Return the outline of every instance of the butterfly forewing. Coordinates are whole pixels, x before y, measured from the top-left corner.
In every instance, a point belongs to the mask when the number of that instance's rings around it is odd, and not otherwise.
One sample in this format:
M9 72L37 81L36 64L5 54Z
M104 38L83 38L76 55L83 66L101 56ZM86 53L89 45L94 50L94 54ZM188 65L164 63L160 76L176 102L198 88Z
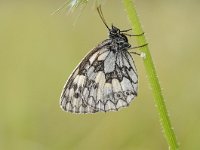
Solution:
M91 113L100 112L115 111L122 107L128 106L131 101L137 96L138 79L136 72L136 69L132 58L127 50L127 47L119 47L119 41L115 42L112 38L104 41L91 51L81 62L74 71L67 81L65 86L61 95L61 99L60 104L63 110L70 112L77 113Z

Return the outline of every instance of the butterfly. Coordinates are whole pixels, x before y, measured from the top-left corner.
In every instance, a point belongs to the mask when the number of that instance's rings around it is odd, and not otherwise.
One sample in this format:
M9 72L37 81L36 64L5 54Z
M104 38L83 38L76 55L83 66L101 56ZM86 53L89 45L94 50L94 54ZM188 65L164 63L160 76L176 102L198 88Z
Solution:
M134 61L130 54L128 50L131 49L131 45L129 44L126 32L130 30L122 30L112 25L110 29L105 21L100 5L97 10L103 22L107 28L109 32L109 38L105 40L94 48L89 53L80 63L75 69L68 79L63 89L60 99L60 105L63 110L68 112L77 113L91 113L112 111L116 111L123 107L127 107L131 102L137 95L138 87L138 77L135 66ZM140 36L139 34L134 36Z

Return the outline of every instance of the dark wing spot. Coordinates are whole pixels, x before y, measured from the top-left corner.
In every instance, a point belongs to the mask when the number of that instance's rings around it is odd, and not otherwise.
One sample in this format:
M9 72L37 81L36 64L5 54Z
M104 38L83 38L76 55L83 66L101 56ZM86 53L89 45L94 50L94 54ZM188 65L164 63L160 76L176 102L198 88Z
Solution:
M105 74L105 78L107 83L111 83L112 79L117 78L117 76L116 71L112 71L114 72L107 73Z
M104 65L103 61L95 61L93 65L95 69L94 72L103 71L104 69Z
M74 90L75 92L77 88L77 84L74 84L73 86Z
M127 90L126 95L130 95L130 94Z
M117 78L120 82L124 79L123 78L122 68L120 68L116 63L115 73L117 77Z
M118 93L114 93L114 96L115 100L124 99L124 94L121 92L116 92Z
M79 93L75 93L74 96L75 98L79 98L80 94Z
M94 83L93 86L94 89L97 89L99 85L98 83Z

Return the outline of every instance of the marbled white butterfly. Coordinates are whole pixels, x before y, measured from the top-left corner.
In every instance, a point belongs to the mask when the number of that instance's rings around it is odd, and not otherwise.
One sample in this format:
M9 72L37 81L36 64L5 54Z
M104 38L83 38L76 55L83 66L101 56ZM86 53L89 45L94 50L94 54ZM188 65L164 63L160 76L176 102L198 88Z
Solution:
M144 34L136 35L132 35L126 34L127 30L120 31L117 27L113 26L109 28L104 19L100 5L97 9L100 16L103 22L109 31L109 38L105 40L92 50L80 63L73 72L67 81L62 92L60 100L60 105L63 110L68 112L77 113L92 113L99 112L116 111L122 107L127 107L133 99L137 96L138 82L138 76L136 72L136 68L133 59L128 51L130 49L139 47L132 47L128 42L126 35L133 36L139 36Z

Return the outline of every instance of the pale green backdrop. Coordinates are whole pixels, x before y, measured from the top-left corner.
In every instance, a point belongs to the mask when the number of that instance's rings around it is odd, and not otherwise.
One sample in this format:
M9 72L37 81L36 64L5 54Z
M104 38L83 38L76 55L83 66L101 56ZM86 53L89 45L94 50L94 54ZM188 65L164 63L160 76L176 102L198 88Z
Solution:
M158 116L149 85L146 77L142 59L137 56L133 56L137 66L139 77L139 95L129 107L118 112L104 113L99 113L92 115L75 115L68 113L62 111L59 106L59 97L63 86L67 78L75 67L87 52L103 40L107 38L107 30L98 16L94 3L89 3L83 11L77 10L72 14L68 15L62 11L54 15L50 14L65 2L64 0L45 0L41 1L33 0L26 1L20 0L0 0L0 149L3 150L167 150L168 147L162 134ZM182 150L200 150L200 144L200 37L200 0L137 0L136 3L138 13L144 29L155 64L171 119L173 125ZM106 20L109 25L113 24L122 29L130 28L130 25L120 0L104 0L102 7ZM133 46L135 41L130 39L130 42Z

